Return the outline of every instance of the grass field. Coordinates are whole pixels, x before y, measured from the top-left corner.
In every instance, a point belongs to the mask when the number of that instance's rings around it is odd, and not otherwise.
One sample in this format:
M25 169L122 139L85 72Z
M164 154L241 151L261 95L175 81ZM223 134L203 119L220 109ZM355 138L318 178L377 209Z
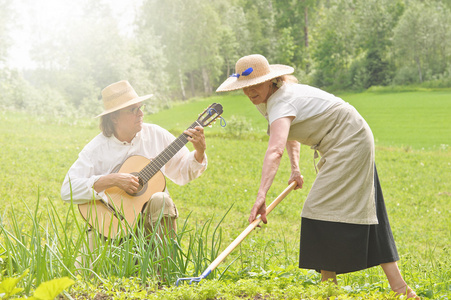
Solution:
M367 121L372 129L378 146L403 147L416 149L435 150L449 147L451 143L451 110L450 91L419 91L415 92L395 93L359 93L339 95L347 102L353 105ZM267 126L266 122L250 102L240 91L227 97L217 97L193 102L189 106L193 114L200 112L213 102L220 102L224 107L223 117L227 120L234 116L245 117L253 131L264 134ZM186 125L193 123L193 116L187 113L185 103L181 103L170 110L164 111L156 115L145 117L148 121L158 124L168 129L182 130ZM219 132L224 131L221 127L216 125L210 132Z
M451 137L451 91L425 91L402 93L366 93L342 95L344 100L355 106L370 124L376 140L376 160L393 232L401 258L399 264L405 278L423 297L434 299L449 299L451 292ZM314 180L313 153L308 147L302 147L300 163L305 180L305 189L291 193L270 215L268 225L252 233L218 269L222 272L236 258L221 280L204 280L200 286L157 289L148 286L148 297L182 299L246 298L295 299L318 299L337 294L338 299L389 299L388 285L380 267L339 276L340 290L316 285L320 277L315 272L297 269L300 217L303 202ZM145 117L146 121L164 126L177 136L195 120L198 114L212 102L220 102L224 108L223 116L228 125L224 129L218 122L206 130L208 147L209 167L203 176L190 184L180 187L168 181L168 187L180 211L179 226L186 221L190 229L194 231L211 221L212 226L217 225L227 210L231 208L220 227L222 234L221 251L247 226L247 218L258 188L262 162L267 142L266 123L253 106L240 93L176 104L170 109ZM0 117L0 140L2 145L0 163L0 265L5 271L9 247L3 243L6 230L10 230L13 217L27 236L30 227L27 206L32 212L39 198L39 213L43 231L47 228L45 209L51 204L63 219L69 208L59 198L60 187L65 174L84 145L98 133L96 120L84 120L80 122L35 119L18 112L1 112ZM111 278L101 284L82 276L72 289L72 296L89 292L94 295L99 291L109 296L120 289L131 298L140 299L135 289L147 290L123 279ZM286 186L289 173L288 158L284 157L275 181L268 195L268 200L274 199ZM28 293L35 288L33 269L28 277ZM29 265L37 259L30 250ZM16 272L20 275L26 268L26 264ZM190 276L199 275L192 270ZM63 270L60 275L68 276Z

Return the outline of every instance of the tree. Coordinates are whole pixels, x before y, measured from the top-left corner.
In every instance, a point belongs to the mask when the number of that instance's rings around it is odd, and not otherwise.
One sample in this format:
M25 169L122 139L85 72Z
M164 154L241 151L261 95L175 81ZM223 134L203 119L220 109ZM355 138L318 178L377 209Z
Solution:
M187 99L187 85L191 91L191 96L196 96L196 90L208 95L212 93L212 86L216 81L221 71L223 61L219 53L220 49L219 42L221 38L221 24L214 2L203 0L184 1L180 0L172 0L164 1L148 0L144 2L139 22L138 34L143 34L147 31L152 31L160 40L168 62L166 70L170 75L171 85L171 90L179 90L182 99Z
M294 39L292 35L292 28L288 27L283 29L280 34L277 40L275 49L274 54L274 61L280 64L291 65L293 64L294 58L296 51L299 46L297 46Z
M250 48L246 54L256 53L261 54L267 57L270 57L273 51L273 46L276 39L277 38L275 28L275 10L273 6L273 1L269 0L242 0L241 4L243 7L245 15L246 26L249 32L248 40L250 43Z
M354 36L357 48L355 54L363 53L363 61L362 65L365 69L365 74L366 81L362 85L366 88L375 85L385 85L390 82L392 75L392 69L389 58L389 49L393 35L392 29L397 23L403 11L403 7L400 1L396 0L368 0L364 1L358 1L354 13L356 26L353 27L355 32Z
M277 38L275 34L275 12L272 0L236 0L229 3L226 7L224 4L218 12L221 24L221 30L218 31L221 37L219 41L220 56L223 60L224 67L221 70L221 74L216 83L216 86L235 71L235 64L238 59L243 56L255 53L261 54L265 56L269 59L273 58L274 49ZM229 1L217 0L222 3Z
M130 55L133 59L133 63L129 69L129 77L135 82L138 89L146 93L150 92L156 96L148 100L153 104L151 110L156 111L163 106L167 106L168 97L170 90L169 86L170 76L166 71L168 63L165 53L165 49L162 45L160 38L150 30L137 36L136 39L132 45L132 51ZM154 102L160 100L160 104Z
M245 11L242 6L234 5L230 5L221 9L219 15L222 25L220 34L221 38L219 42L220 44L220 54L223 58L225 67L222 71L222 76L219 81L221 82L235 72L235 64L240 57L244 55L252 52L253 43L251 39L251 33Z
M317 9L319 1L309 0L304 0L300 1L294 0L282 0L280 1L274 1L274 5L276 8L276 28L279 40L280 36L283 35L286 28L291 28L291 35L295 45L295 52L293 56L291 64L303 68L308 73L310 70L311 61L309 47L311 38L310 33L311 24L315 24L316 20L316 16L318 16Z
M318 16L318 21L312 33L312 40L310 44L314 68L313 73L313 84L320 87L334 86L343 88L349 85L348 73L348 68L351 61L354 49L353 20L353 13L355 9L354 1L350 0L341 0L332 2L329 7L322 7Z
M236 35L231 28L227 26L223 26L221 29L219 45L219 52L221 56L224 60L225 68L225 72L226 78L233 74L235 70L235 62L239 59L238 55L239 43L236 38Z
M184 51L187 51L186 70L189 75L192 93L194 97L194 79L197 74L203 84L200 88L204 95L209 95L213 92L212 87L222 70L223 60L219 53L219 42L221 38L220 21L218 14L210 1L200 0L192 0L190 5L188 14L189 18L185 21L187 25L189 24L191 30L184 31L184 42L185 40Z
M136 52L136 42L120 34L117 22L113 17L109 6L100 0L86 2L84 9L83 17L75 17L60 28L56 33L45 40L41 39L35 42L31 55L38 67L30 72L29 79L37 88L47 86L56 90L74 106L81 115L87 114L91 116L96 113L95 108L100 111L101 101L98 101L101 89L116 81L127 79L131 82L139 94L148 93L154 86L150 84L146 73L141 71L144 66L140 56Z
M417 82L422 82L429 79L435 74L441 74L450 66L451 50L451 15L449 9L441 5L432 6L423 4L422 2L412 2L407 9L400 20L394 31L394 41L396 52L396 59L398 66L398 80L402 73L407 69L416 69L417 77ZM402 77L407 78L405 74Z
M0 57L0 63L5 61L8 54L8 50L11 45L11 38L9 34L10 26L11 28L11 23L13 19L12 8L11 9L12 0L0 0Z

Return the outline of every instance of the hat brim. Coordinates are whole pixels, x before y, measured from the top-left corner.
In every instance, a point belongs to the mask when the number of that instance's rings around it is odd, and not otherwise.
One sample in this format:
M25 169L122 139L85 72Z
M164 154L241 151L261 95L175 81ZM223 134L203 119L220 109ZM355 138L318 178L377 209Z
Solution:
M285 75L291 74L294 72L294 68L289 66L284 65L280 65L274 64L276 65L270 65L271 70L268 74L254 78L249 79L244 76L236 77L230 77L226 80L217 88L216 92L223 92L236 90L245 88L246 87L256 85L278 77Z
M105 111L95 117L96 118L97 118L102 116L113 112L127 107L140 102L150 99L153 95L154 94L151 94L147 95L132 99L126 102L121 105Z

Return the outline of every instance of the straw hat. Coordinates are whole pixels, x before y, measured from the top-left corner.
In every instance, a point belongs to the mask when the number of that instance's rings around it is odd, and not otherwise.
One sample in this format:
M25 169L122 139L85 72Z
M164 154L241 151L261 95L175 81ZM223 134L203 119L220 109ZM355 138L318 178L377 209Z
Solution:
M96 117L96 118L113 112L129 106L143 101L148 99L154 95L151 94L139 97L133 88L128 81L124 80L112 84L103 89L101 93L104 107L104 111Z
M236 73L232 75L220 85L216 91L217 92L229 91L241 89L249 86L256 85L280 76L293 73L295 69L293 67L278 64L270 65L264 56L257 54L252 54L254 55L244 56L237 61L235 69Z

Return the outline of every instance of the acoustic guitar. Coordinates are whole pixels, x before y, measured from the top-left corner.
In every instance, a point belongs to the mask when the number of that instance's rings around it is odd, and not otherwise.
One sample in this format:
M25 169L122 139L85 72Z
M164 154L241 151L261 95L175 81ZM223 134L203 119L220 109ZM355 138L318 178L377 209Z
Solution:
M108 198L108 202L103 199L77 205L81 214L91 227L104 236L108 238L115 238L127 235L134 230L143 212L143 208L154 193L164 191L166 186L165 178L163 174L160 170L188 141L188 135L183 133L153 159L150 160L142 156L135 155L126 159L124 163L117 168L117 173L129 173L138 177L140 185L136 193L130 194L117 187L108 188L104 191ZM198 118L188 129L198 126L206 127L210 125L222 114L223 110L222 105L217 103L213 103L200 114Z

